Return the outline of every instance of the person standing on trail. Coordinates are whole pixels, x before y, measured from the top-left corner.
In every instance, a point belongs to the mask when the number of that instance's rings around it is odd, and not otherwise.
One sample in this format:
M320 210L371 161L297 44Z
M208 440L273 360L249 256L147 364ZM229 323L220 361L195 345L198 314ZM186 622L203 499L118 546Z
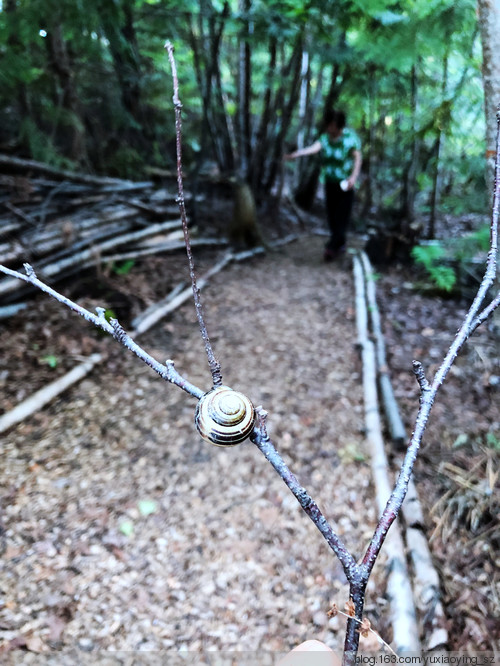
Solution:
M360 140L356 133L350 128L346 127L346 118L343 111L330 110L325 113L324 120L324 131L313 144L286 155L284 159L291 160L304 156L321 153L321 179L324 185L327 218L331 236L325 247L324 261L331 261L345 251L346 233L350 220L354 196L354 187L359 177L362 161Z

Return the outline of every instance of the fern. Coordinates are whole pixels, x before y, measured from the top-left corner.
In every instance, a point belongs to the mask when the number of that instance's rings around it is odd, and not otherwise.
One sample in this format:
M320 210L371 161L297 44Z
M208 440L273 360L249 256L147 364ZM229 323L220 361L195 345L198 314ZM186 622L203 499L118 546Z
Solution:
M433 244L422 246L417 246L412 249L412 256L416 263L421 265L425 268L432 283L439 289L449 293L453 290L457 280L456 272L452 267L441 265L439 262L446 254L445 250L440 243L433 243Z

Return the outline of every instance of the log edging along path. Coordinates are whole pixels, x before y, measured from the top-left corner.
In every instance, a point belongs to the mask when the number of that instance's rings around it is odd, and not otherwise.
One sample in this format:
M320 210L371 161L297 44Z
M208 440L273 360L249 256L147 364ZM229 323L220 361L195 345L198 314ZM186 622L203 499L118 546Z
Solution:
M433 564L430 549L424 531L424 516L414 481L410 479L406 498L402 507L402 515L407 553L412 564L413 592L416 608L406 608L396 598L400 594L399 585L391 585L391 578L400 567L398 561L405 563L404 545L400 536L394 553L396 558L394 567L388 562L389 575L388 586L394 591L389 594L394 617L395 643L405 641L405 625L401 625L401 641L396 639L396 628L399 624L398 615L402 613L421 618L421 632L423 648L427 651L445 647L449 641L445 615L440 596L440 582L438 573ZM362 311L360 315L361 322L360 345L363 352L364 373L368 374L370 400L373 410L369 409L368 400L365 401L368 434L373 431L368 424L373 418L374 409L378 415L377 394L377 376L381 400L388 429L394 448L401 450L407 439L406 433L392 387L386 355L380 314L376 299L375 275L366 253L360 252L354 261L354 276L357 295L356 299L357 305ZM383 507L388 496L387 486L393 486L389 479L390 471L384 451L384 445L379 420L374 422L376 445L381 462L387 466L373 475ZM397 465L401 456L396 456L395 460ZM397 522L389 534L398 526ZM365 358L369 366L365 368Z
M372 472L377 491L377 503L382 510L391 485L387 460L385 456L377 394L377 375L379 379L383 407L393 443L400 446L406 436L392 388L387 365L379 312L376 304L374 276L367 255L362 252L354 261L354 279L358 328L358 343L362 354L365 409L368 440L372 447ZM415 577L414 586L417 605L421 617L427 616L425 644L426 649L434 649L447 643L447 634L444 624L444 613L439 596L439 577L433 566L427 541L422 531L423 519L416 489L412 482L403 510L407 526L405 535ZM394 645L397 650L419 651L417 616L410 584L403 540L397 525L391 531L385 547L389 560L388 565L387 592L391 605L391 619L394 631ZM92 354L67 373L30 396L0 418L0 433L4 432L41 409L66 390L89 374L105 357L101 354ZM179 284L165 298L134 319L131 336L136 337L147 331L167 315L192 297L192 289ZM199 287L203 288L213 276L235 261L240 261L265 252L264 248L238 253L229 252L199 279ZM279 246L295 240L298 236L290 236L280 241ZM431 616L429 631L429 612Z

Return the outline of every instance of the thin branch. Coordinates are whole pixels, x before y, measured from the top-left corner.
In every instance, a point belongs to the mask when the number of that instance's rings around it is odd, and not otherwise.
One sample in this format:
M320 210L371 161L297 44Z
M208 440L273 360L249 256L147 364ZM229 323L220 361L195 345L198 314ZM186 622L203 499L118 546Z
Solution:
M431 386L425 375L425 373L421 362L414 360L412 364L414 373L421 390L422 396L426 392L431 390Z
M472 332L487 319L488 319L493 312L500 304L500 291L491 302L471 323L471 332Z
M316 503L290 470L274 446L268 435L265 423L267 413L261 408L256 408L257 420L251 439L270 463L296 498L303 509L321 533L342 564L347 578L351 580L356 573L358 568L356 562L340 538L329 524Z
M108 322L105 317L105 308L96 308L97 315L89 311L67 298L38 279L33 268L28 264L24 264L26 275L0 265L0 271L15 278L23 280L33 285L54 298L87 320L111 335L127 348L135 354L165 380L171 382L198 399L204 394L202 390L192 384L178 373L174 368L173 361L169 360L163 365L157 361L138 345L124 330L116 319L112 319Z
M168 40L165 45L172 71L173 85L174 90L173 101L175 114L177 165L178 203L180 211L187 255L188 259L194 302L198 321L208 360L214 386L220 386L222 382L221 367L213 352L203 315L200 291L198 287L188 228L183 186L182 165L182 123L181 116L182 104L179 98L179 87L175 59L173 54L174 50L172 43Z

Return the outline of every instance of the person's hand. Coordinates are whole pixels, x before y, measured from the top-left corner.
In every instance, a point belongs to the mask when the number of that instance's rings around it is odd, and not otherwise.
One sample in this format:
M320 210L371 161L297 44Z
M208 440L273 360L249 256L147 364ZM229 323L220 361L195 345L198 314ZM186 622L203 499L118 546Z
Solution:
M341 662L337 655L325 644L317 640L308 640L293 649L284 659L279 662L277 666L341 666Z
M295 155L292 153L287 154L283 155L283 160L286 161L290 161L295 159Z

